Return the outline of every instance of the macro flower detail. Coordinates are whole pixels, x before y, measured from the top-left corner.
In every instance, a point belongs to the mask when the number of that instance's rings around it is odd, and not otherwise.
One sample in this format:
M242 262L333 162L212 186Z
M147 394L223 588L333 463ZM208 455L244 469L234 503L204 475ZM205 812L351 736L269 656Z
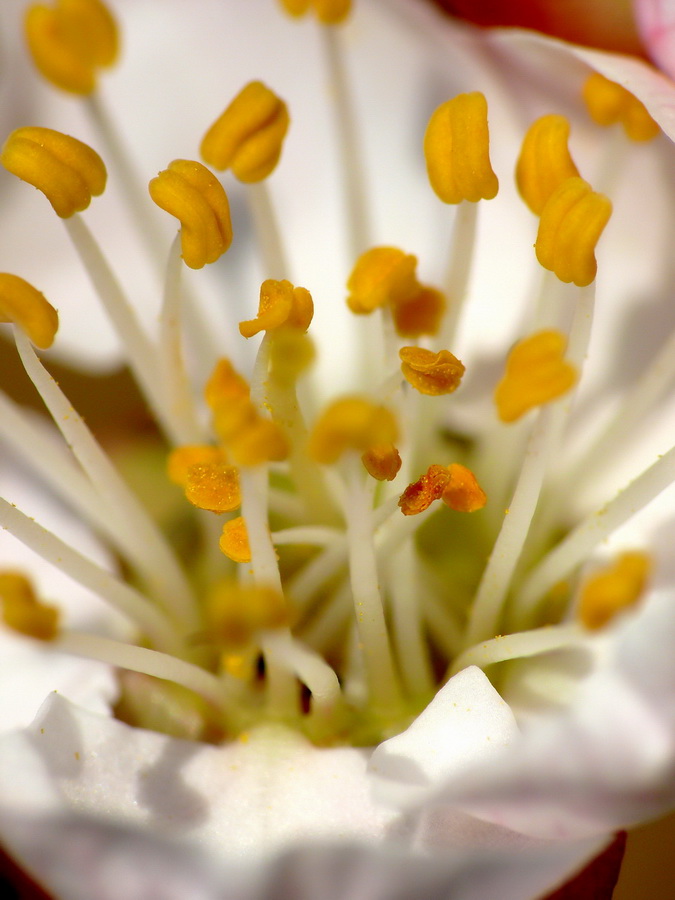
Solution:
M661 686L673 676L668 654L643 654L652 639L659 648L675 625L659 593L661 566L653 535L622 530L675 481L675 451L656 442L632 467L630 443L675 378L670 347L632 357L620 316L637 310L619 281L626 243L643 239L624 192L636 186L629 168L673 151L659 127L673 89L644 65L520 35L512 39L446 24L406 1L267 4L252 0L251 22L223 3L207 31L231 28L241 71L217 48L228 78L213 75L170 142L164 134L149 163L126 135L103 86L74 87L59 74L65 64L94 70L111 61L110 14L97 2L72 26L68 3L55 4L57 44L39 38L34 11L28 13L28 44L37 68L52 86L70 92L78 124L21 125L5 137L2 174L20 204L31 203L31 233L17 227L12 239L34 249L0 279L0 321L11 323L19 363L53 421L37 419L7 394L0 395L0 437L17 459L15 486L45 484L27 504L13 494L13 468L0 501L0 526L31 551L23 566L2 555L0 592L5 638L36 672L45 658L80 660L98 674L88 702L54 676L34 723L0 738L0 838L57 895L96 896L90 874L77 886L39 842L58 848L62 821L110 847L108 827L137 836L160 856L176 838L204 876L237 897L283 896L284 880L273 883L276 860L317 867L321 883L342 853L355 870L353 885L327 878L325 896L414 896L390 855L402 855L412 871L425 859L442 896L489 897L488 870L513 898L544 895L605 847L614 831L662 811L674 800L662 774L675 764L675 725ZM90 425L50 370L69 334L86 344L96 340L49 272L86 274L141 397L143 428L124 421L111 404L107 426ZM414 123L387 134L394 97L386 48L395 36L427 73L426 40L448 42L460 57L439 54L442 89L409 97ZM534 47L570 68L563 98L512 72ZM86 602L68 611L50 582L54 570L110 608L89 620ZM138 25L136 6L114 3L124 34ZM45 250L59 226L70 246L51 256ZM245 44L244 36L269 22L269 42ZM183 11L168 4L168 19L180 30ZM275 58L280 34L296 52ZM126 224L107 225L113 200ZM26 774L16 789L10 779L19 759ZM91 53L71 28L92 32ZM96 406L96 382L79 373ZM155 51L165 58L164 37L153 33Z

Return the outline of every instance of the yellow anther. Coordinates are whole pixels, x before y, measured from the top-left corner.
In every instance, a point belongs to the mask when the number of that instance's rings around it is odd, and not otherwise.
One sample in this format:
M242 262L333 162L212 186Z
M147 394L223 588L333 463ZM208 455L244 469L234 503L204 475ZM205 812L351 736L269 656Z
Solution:
M541 117L530 126L524 139L516 168L516 180L519 191L523 199L533 213L540 216L546 202L554 191L565 179L580 175L569 153L568 144L570 126L568 121L564 116L551 114Z
M0 322L11 322L19 326L36 346L42 349L46 349L51 346L58 328L58 313L38 290L20 277L6 273L0 273Z
M275 333L274 339L270 345L269 367L270 377L281 384L290 385L311 365L315 358L315 350L313 342L308 335L297 330L285 328Z
M95 91L98 69L111 66L118 57L118 35L116 23L108 8L99 0L55 0L53 6L34 4L27 9L25 20L25 29L28 46L36 67L46 79L59 88L76 94L87 95Z
M590 284L596 276L597 265L594 253L598 241L611 215L612 205L608 198L596 192L581 178L573 177L560 184L547 201L542 212L535 247L537 258L543 267L553 272L563 282L583 286Z
M516 420L535 407L551 402L569 391L578 378L577 370L564 359L566 340L563 334L554 330L542 330L516 344L507 360L505 374L495 390L495 401L499 417L504 422L508 423Z
M230 439L228 446L236 463L242 466L255 466L272 461L280 461L286 459L289 453L289 445L279 426L274 422L256 415L252 421L239 429Z
M598 73L594 73L584 82L583 97L591 118L600 126L608 126L620 122L629 138L637 142L651 140L660 133L660 127L653 119L644 106L636 97L620 85L607 79Z
M427 395L435 396L452 393L458 388L465 370L464 366L450 351L442 350L436 353L420 347L408 346L399 349L399 355L402 362L401 370L407 382L420 393Z
M303 287L294 287L288 280L278 281L268 279L261 284L259 306L256 319L240 322L239 330L243 337L250 338L263 330L270 331L286 326L303 332L307 330L312 320L314 309L311 294Z
M451 464L448 468L449 479L443 491L441 498L444 503L455 511L468 513L478 511L486 505L487 496L480 486L473 472L461 464Z
M439 331L446 305L445 296L438 290L421 285L417 285L415 292L408 298L391 307L391 311L396 331L401 337L410 338L416 338L422 335L436 335Z
M229 248L232 240L232 230L228 198L218 179L201 163L187 160L174 160L149 183L149 191L153 200L159 207L180 220L181 226L181 246L183 259L190 268L197 269L214 262Z
M393 443L397 440L398 432L395 418L387 408L373 403L369 400L358 396L351 396L334 401L321 415L314 426L310 438L308 451L311 458L322 464L333 464L348 450L355 450L363 453L376 446Z
M405 490L399 499L398 504L403 514L407 516L416 515L424 511L435 501L441 498L450 478L448 468L434 464L416 481L410 484Z
M399 452L392 443L383 445L377 445L368 449L361 457L364 466L369 474L375 479L379 481L392 481L396 476L401 467L402 462Z
M268 176L276 166L280 156L283 142L289 123L287 107L272 91L259 81L254 81L245 86L206 133L200 148L202 158L210 165L219 170L231 169L236 178L245 183L259 182Z
M203 463L191 466L187 474L185 489L185 495L188 501L196 507L218 513L228 512L237 509L241 504L241 495L239 485L238 473L235 467L216 463Z
M347 304L350 310L357 314L368 314L385 305L394 305L407 299L415 293L417 286L415 271L417 263L417 258L393 247L376 247L367 251L360 256L347 282L349 293Z
M207 598L205 612L209 641L232 650L242 650L253 640L257 632L283 627L288 624L289 618L287 605L282 595L273 588L262 585L245 585L234 582L225 582L217 585Z
M219 542L220 549L227 557L236 562L241 563L251 562L251 553L246 524L243 517L238 517L229 521L223 526L223 530Z
M498 180L491 166L489 156L489 136L487 116L487 103L484 95L478 92L459 95L441 105L433 114L428 124L424 140L424 150L429 180L437 196L445 203L456 204L464 200L475 202L496 197L498 189Z
M594 630L601 628L613 619L615 615L635 604L644 592L651 568L651 559L647 554L640 552L625 552L612 564L593 575L583 586L579 603L578 615L582 623L586 628Z
M228 359L222 358L217 362L211 375L205 386L204 395L208 406L215 413L221 407L242 399L249 400L250 390L248 383L234 368Z
M95 151L85 144L74 138L50 129L38 127L22 127L11 133L1 150L0 161L8 171L42 191L59 217L66 218L88 207L93 196L101 195L105 187L107 175L104 163Z
M189 470L195 465L227 465L227 460L221 448L208 445L185 445L176 448L170 452L167 461L167 474L170 481L184 488L187 484Z
M49 641L57 637L59 630L59 610L52 606L42 603L37 597L29 580L22 573L11 571L0 572L0 600L2 604L2 618L7 626L20 633L42 641Z
M290 15L294 17L301 17L311 9L315 14L320 22L328 25L337 24L345 20L351 11L351 0L280 0L282 8Z

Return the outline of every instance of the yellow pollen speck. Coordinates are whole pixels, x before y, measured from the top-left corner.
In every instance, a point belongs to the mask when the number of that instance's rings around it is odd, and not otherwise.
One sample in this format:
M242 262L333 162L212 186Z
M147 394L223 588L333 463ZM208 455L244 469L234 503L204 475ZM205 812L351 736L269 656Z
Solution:
M448 468L449 478L441 497L442 501L452 509L458 512L474 512L480 510L486 505L487 497L471 470L460 464L451 464Z
M0 155L0 161L8 171L42 191L59 217L66 218L88 207L93 196L101 195L105 187L107 175L103 162L95 151L77 139L47 128L35 127L23 127L12 132L5 142Z
M0 322L12 322L19 326L36 346L44 350L51 346L58 328L58 313L38 290L20 277L6 273L0 273Z
M11 571L0 572L0 600L2 604L2 619L7 626L20 633L41 641L50 641L58 637L60 612L57 608L43 603L37 598L30 582L22 573Z
M553 272L563 282L583 286L590 284L596 276L597 265L594 253L598 241L611 215L612 205L608 198L596 192L581 178L573 177L563 181L548 199L542 212L535 247L537 259L543 267Z
M376 446L394 443L398 436L396 421L392 413L385 407L378 405L363 397L351 396L334 401L320 416L311 432L308 451L311 458L322 464L334 464L347 450L356 450L363 453Z
M648 141L656 137L660 132L660 127L649 114L643 104L627 90L620 85L607 79L598 73L593 73L584 84L583 97L590 116L598 125L607 126L620 122L627 136L632 140L638 142Z
M262 181L274 170L280 157L283 141L289 125L289 118L286 104L261 82L255 81L246 85L207 132L201 144L201 156L208 164L219 170L230 169L241 182L252 183Z
M76 94L87 95L95 91L98 69L111 66L118 57L118 33L115 21L107 7L99 0L57 0L51 7L45 4L33 4L27 9L25 19L25 33L30 53L37 68L46 79L59 88Z
M294 287L288 280L278 281L268 279L261 285L259 306L256 319L246 321L239 323L239 330L243 337L250 338L263 330L272 331L284 326L306 332L313 318L314 308L311 294L303 287Z
M174 160L149 183L149 191L153 200L159 207L180 220L182 258L190 268L197 269L216 261L226 252L232 242L232 230L228 198L218 179L201 163L187 160Z
M484 95L478 92L459 95L441 105L433 114L428 124L424 139L424 151L430 183L438 197L445 203L456 204L464 200L472 202L494 198L498 191L498 180L491 166L489 156L489 136L487 116L487 103Z
M420 347L408 346L400 349L399 355L402 362L401 370L407 382L422 394L437 396L452 393L458 388L465 370L464 366L453 354L446 350L442 350L436 353Z
M393 306L406 300L415 293L417 286L415 274L417 260L415 256L406 254L397 248L384 246L372 248L359 257L347 283L348 292L347 305L352 312L358 314L371 314L375 309L389 305Z
M576 369L563 359L567 341L563 334L554 330L545 330L536 333L516 344L507 360L505 374L495 390L495 401L500 420L507 423L515 421L531 409L554 400L566 393L576 382L578 375Z
M218 513L228 512L238 508L241 504L241 498L238 474L235 467L216 463L203 463L191 466L187 473L187 479L185 487L185 495L188 501L199 508Z
M301 17L311 9L322 24L332 25L341 23L347 18L351 10L351 0L280 0L281 8L293 17Z
M251 552L248 538L248 534L245 521L243 517L236 517L225 524L220 538L219 545L222 552L232 560L239 563L246 563L251 561Z
M530 127L524 139L516 168L516 183L523 199L533 213L540 216L547 200L558 186L567 178L580 175L569 153L568 144L570 129L569 121L561 115L546 115L535 121Z
M367 450L361 457L364 466L370 475L377 480L382 481L392 481L397 475L402 463L400 455L396 447L392 444L378 445Z
M622 553L615 562L591 576L582 588L578 612L579 618L585 627L592 630L601 628L613 619L620 612L634 605L644 592L651 567L651 558L646 554L638 551Z

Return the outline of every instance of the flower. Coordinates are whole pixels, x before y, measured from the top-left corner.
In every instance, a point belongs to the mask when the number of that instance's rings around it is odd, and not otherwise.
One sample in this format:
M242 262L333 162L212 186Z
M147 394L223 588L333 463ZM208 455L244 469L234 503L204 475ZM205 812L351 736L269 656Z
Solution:
M17 670L36 694L56 687L33 723L0 740L2 839L38 878L63 897L112 896L175 891L188 882L210 897L227 883L230 896L405 896L533 897L554 886L603 848L615 830L672 807L671 613L663 565L645 535L659 516L637 513L673 480L667 439L641 424L670 381L669 353L630 325L664 291L663 236L672 210L661 167L672 151L665 137L638 145L601 127L618 116L633 139L657 136L652 116L672 135L672 84L644 64L517 33L506 35L453 26L408 3L358 2L349 23L292 22L257 0L250 17L204 0L210 34L227 34L232 51L214 70L205 49L188 68L180 64L188 26L200 34L204 23L169 4L159 33L152 5L119 3L121 18L143 39L142 78L131 67L110 97L151 93L157 71L163 98L189 93L178 145L141 141L154 209L119 176L126 163L96 93L86 100L112 182L136 202L130 224L108 230L122 210L106 206L105 165L86 145L63 134L50 98L49 116L11 132L1 153L5 169L46 193L115 324L123 350L171 451L153 520L45 371L30 345L62 344L82 360L119 349L64 304L58 333L49 299L71 280L72 256L36 257L46 198L16 183L18 204L30 204L31 231L14 227L29 253L11 245L14 273L0 277L1 316L17 323L16 346L67 445L4 401L4 439L100 536L86 551L69 517L44 496L34 501L38 523L53 516L52 535L10 503L0 505L3 526L114 608L116 617L76 602L65 621L56 610L57 586L33 560L1 577L3 611ZM114 258L135 293L145 293L145 217L164 230L165 254L178 218L160 305L146 317L125 301L105 257ZM53 81L88 95L92 71L53 70L52 30L35 31L33 53ZM145 451L141 494L167 453L156 437L148 449L130 440L132 463ZM97 51L85 58L110 63L110 21L91 0ZM364 129L365 157L357 151L345 62L359 87L356 123ZM34 480L12 474L13 500L29 511ZM165 114L129 123L128 137L157 132ZM181 282L217 301L212 309L182 297ZM85 223L89 215L107 238L102 256ZM343 19L344 4L315 4L321 15ZM330 77L338 127L317 76ZM167 50L166 35L175 26L183 41ZM262 284L256 313L250 270ZM223 326L235 314L241 340ZM54 654L62 671L44 671ZM306 376L318 370L313 397Z

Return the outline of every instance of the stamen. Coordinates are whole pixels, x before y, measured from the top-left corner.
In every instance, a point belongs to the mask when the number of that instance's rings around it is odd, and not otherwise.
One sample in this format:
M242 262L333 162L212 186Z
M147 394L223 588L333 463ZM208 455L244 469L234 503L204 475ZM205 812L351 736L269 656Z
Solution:
M128 488L81 418L75 411L51 376L46 372L23 333L16 332L16 344L24 367L50 412L53 419L100 495L110 507L113 515L123 521L125 526L127 553L151 586L158 601L164 604L183 622L194 622L195 603L190 586L166 540L133 493Z
M197 415L188 374L185 367L183 351L182 292L181 286L183 265L181 255L182 232L172 242L168 258L162 307L160 313L160 334L158 352L158 362L163 370L167 404L172 416L174 432L178 435L179 430L182 443L204 440L204 431Z
M446 299L443 293L433 288L422 285L417 285L415 293L391 308L391 314L396 331L399 336L407 338L418 338L424 335L436 335L440 329L446 309Z
M322 414L315 424L310 436L308 452L312 459L323 464L333 464L349 450L356 450L363 453L376 446L395 442L399 432L393 414L385 407L377 405L362 397L352 396L334 401Z
M399 703L399 691L379 587L379 581L373 542L372 507L363 482L363 472L360 459L353 452L345 461L347 468L347 490L344 510L347 529L349 552L349 574L360 646L366 669L366 679L373 709L377 713L391 715Z
M397 449L392 443L384 445L377 445L370 448L362 455L361 459L364 466L368 473L375 479L379 481L393 481L400 469L402 464L400 455Z
M321 23L327 25L339 24L345 20L351 11L351 0L280 0L282 8L290 15L294 17L300 17L307 13L311 8Z
M239 563L246 563L251 562L251 550L248 535L248 530L244 518L240 516L230 520L223 525L222 535L219 542L219 546L224 554L233 561Z
M447 468L435 464L429 466L428 470L419 479L408 486L400 497L398 504L404 516L412 516L420 514L430 507L433 502L441 498L449 480L449 473Z
M227 682L204 669L185 660L156 650L125 643L94 635L74 632L64 632L54 643L54 649L71 655L100 661L115 667L141 673L178 684L196 693L214 705L216 709L234 718L233 697Z
M185 489L186 499L196 507L218 513L228 512L237 509L241 504L241 497L237 469L233 466L229 466L216 463L204 463L191 466L187 474Z
M47 349L52 345L58 326L58 313L40 292L23 279L12 274L0 273L0 322L13 322L25 332L32 343L42 349Z
M460 464L455 463L448 466L449 479L443 491L441 498L444 503L455 511L468 513L477 511L483 508L487 502L487 497L471 470Z
M619 613L635 604L643 594L652 565L651 557L641 552L627 552L620 555L615 562L591 576L582 587L578 610L578 616L583 625L590 630L596 630L605 626Z
M474 599L465 636L465 646L492 637L499 626L503 603L509 593L511 582L529 532L553 449L559 441L571 407L571 403L559 402L541 408L529 437L524 458L512 498ZM571 365L575 371L580 371L586 354L593 317L594 299L594 285L580 291L570 334ZM511 619L522 627L517 608L522 596L517 592Z
M404 516L415 516L425 511L437 500L442 499L445 504L457 512L472 512L483 509L488 499L471 470L460 464L454 463L449 466L431 465L426 472L416 481L409 484L397 502Z
M227 461L221 448L208 445L186 445L173 449L167 458L167 475L172 482L184 488L186 487L190 470L193 466L216 465L225 466Z
M93 196L98 196L104 192L107 175L104 163L95 151L85 144L74 138L50 129L38 127L24 127L15 130L7 139L0 154L0 159L4 167L10 172L43 192L60 218L67 218L88 207Z
M118 36L116 23L108 8L99 0L55 0L53 8L43 4L34 4L27 9L25 20L25 31L29 49L36 67L46 79L59 88L77 94L86 95L94 92L99 68L109 67L116 61L118 54Z
M546 329L520 341L511 352L507 360L505 374L495 390L495 401L500 419L506 423L515 421L533 408L553 401L569 391L579 378L576 369L563 359L567 340L560 332Z
M532 614L541 598L553 585L562 580L577 566L592 553L597 546L675 481L675 448L670 449L600 509L590 515L576 526L561 542L548 553L530 573L519 591L516 600L518 613L525 617Z
M255 183L263 180L274 170L280 157L282 146L289 124L289 118L286 104L260 81L254 81L245 86L206 133L200 147L201 156L210 165L219 170L231 169L236 178L245 183Z
M584 84L583 95L589 114L596 123L602 126L610 126L620 121L627 136L633 141L640 142L652 140L660 133L660 128L647 111L643 104L627 90L620 85L607 79L599 73L593 73Z
M483 669L494 664L514 659L521 659L569 647L582 646L585 635L578 625L558 625L498 636L470 647L455 658L449 672L449 677L470 665L476 665Z
M595 193L584 180L572 177L560 184L547 201L542 212L535 247L537 259L544 268L554 272L559 279L566 283L572 282L578 286L586 286L594 280L598 268L594 254L597 243L609 219L612 209L611 203L604 195Z
M9 571L0 571L0 598L2 609L2 619L7 626L20 633L42 641L52 641L59 633L60 612L57 608L39 601L30 582L22 573Z
M539 216L552 193L569 177L578 177L579 173L569 153L568 144L570 126L568 121L564 116L551 114L541 117L530 126L524 139L516 169L516 182L521 196L532 212Z
M180 645L173 628L163 614L139 592L83 556L0 496L0 527L7 530L47 561L108 602L138 626L142 633L146 634L154 645L170 653L176 653Z
M438 396L452 393L458 388L465 370L464 366L453 354L446 350L442 350L436 353L420 347L408 346L399 349L399 355L402 362L401 370L407 382L420 393L431 396Z
M430 183L438 197L445 203L457 204L465 200L475 203L482 199L493 199L498 191L498 180L492 169L489 158L489 136L487 118L487 104L483 94L476 92L457 96L441 105L433 114L427 127L424 140L424 150Z
M356 314L368 314L379 308L386 306L394 306L406 300L416 292L417 284L415 273L417 258L393 247L375 247L365 252L359 257L347 282L347 287L350 292L346 302L350 310Z
M314 307L311 295L304 287L294 287L288 280L278 281L268 279L261 285L259 306L256 319L239 323L239 330L243 337L249 338L264 330L270 332L285 326L306 333L313 318Z
M171 162L169 167L149 182L149 191L154 203L181 221L181 242L183 259L190 268L198 269L219 259L228 249L232 240L232 229L227 195L219 182L206 167L197 162L179 159Z
M263 630L274 629L289 625L288 609L283 597L272 588L262 585L245 585L232 582L224 582L215 586L208 596L205 611L207 626L206 638L211 642L230 650L240 650L255 639L256 633Z

